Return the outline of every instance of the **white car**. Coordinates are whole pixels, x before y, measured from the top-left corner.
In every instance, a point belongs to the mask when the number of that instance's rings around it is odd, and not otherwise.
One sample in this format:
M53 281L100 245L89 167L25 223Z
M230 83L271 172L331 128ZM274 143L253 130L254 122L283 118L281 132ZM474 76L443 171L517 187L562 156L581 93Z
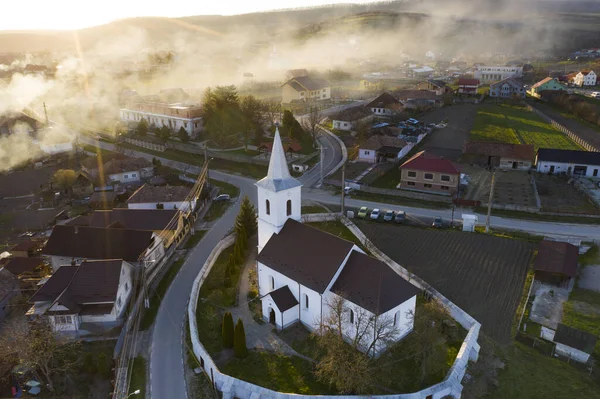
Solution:
M372 220L376 220L379 219L380 213L380 209L376 208L375 210L374 208L370 215L370 217Z

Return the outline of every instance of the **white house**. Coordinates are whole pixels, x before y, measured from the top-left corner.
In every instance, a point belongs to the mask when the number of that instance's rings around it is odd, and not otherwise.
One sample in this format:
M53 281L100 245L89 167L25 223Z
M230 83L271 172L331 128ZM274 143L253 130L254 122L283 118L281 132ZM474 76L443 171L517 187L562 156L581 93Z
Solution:
M196 103L172 103L150 102L135 100L127 103L126 107L120 110L120 118L122 122L130 125L134 125L145 119L149 124L153 124L158 127L167 126L175 134L183 127L190 137L196 137L203 129L202 106Z
M345 131L351 131L355 129L357 124L361 122L370 122L373 118L373 114L370 109L362 106L358 106L354 107L348 108L338 113L332 117L332 125L334 129Z
M358 156L358 161L372 163L388 161L397 161L406 155L414 145L413 143L409 144L403 140L397 137L381 135L376 134L371 137L360 146Z
M556 353L582 363L587 363L592 352L598 340L598 337L586 332L569 327L562 324L558 324L557 329L552 340L556 343L555 350Z
M147 178L151 178L154 174L154 168L150 161L143 158L135 158L117 157L103 164L99 164L100 158L96 157L94 158L84 159L81 163L82 170L94 178L98 178L102 175L105 180L103 183L111 184L117 182L126 183L137 182Z
M384 92L368 104L365 107L371 110L375 116L390 116L402 110L403 108L399 100L389 93Z
M513 78L509 78L496 82L490 85L489 96L495 98L514 98L512 97L525 98L526 96L526 91L522 83Z
M583 70L578 72L568 75L568 82L578 86L596 86L597 76L593 70Z
M503 80L509 78L518 78L523 76L523 66L482 66L478 66L474 73L474 78L480 80L481 83L491 83L497 81Z
M63 266L55 272L33 296L30 300L34 305L27 314L38 316L47 316L52 327L55 332L76 332L80 334L109 330L121 324L132 290L132 282L133 267L121 259L114 260L92 261L83 262L78 266Z
M360 348L376 355L386 348L381 342L370 349L376 325L390 330L396 341L412 331L416 297L419 290L396 273L384 263L368 256L353 243L301 223L301 183L290 176L278 130L276 132L267 176L256 183L258 194L258 253L257 261L259 294L262 301L263 318L281 329L299 322L312 331L318 331L330 318L335 303L341 304L343 308L341 323L344 335L347 339L352 339L357 330L365 332Z
M56 225L41 253L49 257L54 271L65 265L76 265L86 260L97 260L122 259L130 264L139 265L144 259L146 268L152 268L161 261L165 253L163 241L154 231L133 230L118 228L107 228L84 226Z
M177 209L185 212L194 211L198 198L189 187L183 186L153 186L145 184L134 192L127 201L127 207L130 209Z
M290 79L282 85L282 103L288 103L302 101L323 101L331 98L331 88L330 83L322 79L309 77L310 76L297 76Z
M596 178L600 178L600 152L594 152L571 150L550 149L540 148L537 153L536 158L536 170L542 173L575 175Z

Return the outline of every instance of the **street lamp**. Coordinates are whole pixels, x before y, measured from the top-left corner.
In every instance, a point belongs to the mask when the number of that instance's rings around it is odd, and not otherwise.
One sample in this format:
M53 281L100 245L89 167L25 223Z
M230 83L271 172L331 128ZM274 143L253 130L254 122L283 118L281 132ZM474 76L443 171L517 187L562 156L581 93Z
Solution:
M128 395L125 399L126 399L132 396L133 395L138 395L141 391L142 390L138 389Z

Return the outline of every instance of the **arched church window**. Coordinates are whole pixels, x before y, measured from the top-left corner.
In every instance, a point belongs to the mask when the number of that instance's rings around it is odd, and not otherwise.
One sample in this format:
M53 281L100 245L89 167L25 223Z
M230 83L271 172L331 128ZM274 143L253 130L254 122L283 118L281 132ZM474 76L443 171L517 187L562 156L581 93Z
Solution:
M352 309L350 309L350 323L353 324L354 324L354 313Z
M270 215L270 203L268 199L267 198L265 205L266 203L266 214L269 215Z
M304 295L305 301L305 308L308 309L309 307L309 298L307 294Z
M270 276L270 280L271 290L274 290L275 288L275 281L273 276Z
M286 210L286 215L289 216L292 214L292 202L291 200L287 200L286 206L287 212Z

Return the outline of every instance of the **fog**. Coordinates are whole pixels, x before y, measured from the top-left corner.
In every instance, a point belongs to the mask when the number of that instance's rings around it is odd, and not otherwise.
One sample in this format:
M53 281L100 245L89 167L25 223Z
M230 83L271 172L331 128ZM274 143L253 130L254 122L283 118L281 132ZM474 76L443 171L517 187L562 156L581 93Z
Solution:
M408 59L423 60L425 52L432 50L443 60L485 61L499 52L517 58L548 51L560 45L565 36L557 26L549 28L539 2L516 0L494 2L486 0L432 1L389 3L347 8L346 14L383 11L381 17L372 18L379 26L363 25L364 15L334 17L315 24L294 17L294 13L263 14L264 23L226 23L237 19L223 19L222 28L178 20L171 20L172 29L158 31L133 26L100 36L93 44L82 47L77 33L73 34L74 47L79 50L55 60L61 65L53 78L15 73L0 89L0 118L29 107L42 116L45 101L50 120L81 128L109 130L118 120L119 95L123 89L132 89L143 95L152 94L167 88L184 88L198 101L205 87L226 84L242 85L242 73L253 73L256 81L282 83L286 69L303 68L323 71L334 68L341 68L357 77L367 71L360 67L359 60L370 60L373 65L396 67ZM39 149L28 136L25 128L8 136L0 137L0 172L39 155ZM171 52L175 55L171 68L149 77L139 73L122 73L134 66L148 63L148 55L157 52ZM0 71L22 70L27 64L48 63L48 57L28 54L8 65L0 65ZM74 138L62 128L38 131L38 141L53 142Z

